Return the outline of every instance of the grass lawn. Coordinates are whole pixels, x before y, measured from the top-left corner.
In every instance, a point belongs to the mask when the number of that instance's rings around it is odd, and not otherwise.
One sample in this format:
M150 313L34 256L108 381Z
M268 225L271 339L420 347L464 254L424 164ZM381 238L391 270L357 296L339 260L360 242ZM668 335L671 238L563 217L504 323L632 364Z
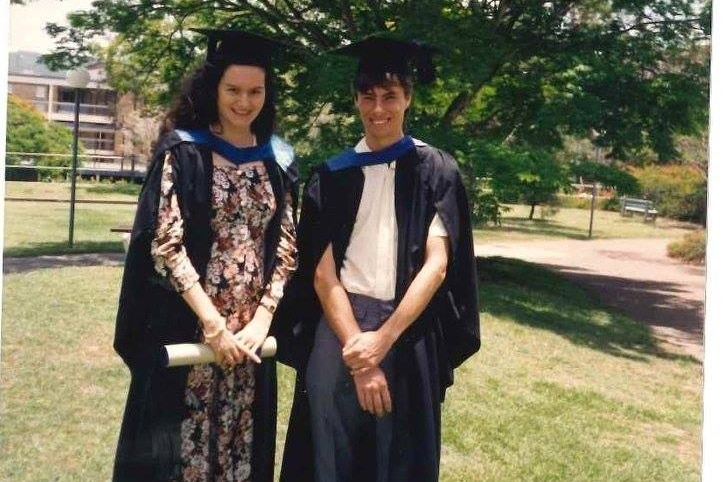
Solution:
M113 226L132 224L136 205L76 204L75 215L74 245L73 249L68 248L69 203L55 203L24 201L5 201L4 256L32 256L46 254L94 252L122 252L121 234L109 232ZM120 183L79 183L76 196L77 200L136 201L140 187L134 184ZM6 182L6 197L70 199L70 184L37 182Z
M136 201L140 190L141 185L124 182L100 182L78 181L76 185L76 199L98 199L109 200ZM70 182L32 182L10 181L5 183L5 197L12 197L60 199L70 199Z
M480 262L483 349L456 372L456 384L448 391L443 413L442 479L447 482L585 481L675 482L699 480L700 446L701 365L693 360L660 352L646 327L604 309L577 287L553 274L523 262L494 258ZM110 348L121 269L116 266L43 270L4 276L0 419L0 481L109 481L109 477L128 380L127 372ZM292 390L292 371L280 369L278 455L283 444Z
M528 220L529 207L522 205L509 205L510 211L504 213L501 226L487 226L473 230L476 242L495 241L517 241L566 239L588 239L590 212L584 209L559 208L541 218L540 207L536 208L534 219ZM689 232L702 229L695 224L680 222L660 217L655 223L645 223L640 216L630 217L623 217L617 212L596 210L593 219L593 239L614 238L681 238Z
M114 226L131 224L135 213L135 205L76 204L75 247L71 250L67 247L68 234L69 204L25 201L6 201L5 206L5 256L27 256L76 252L121 252L122 246L120 234L108 231ZM556 239L562 238L587 239L589 220L589 211L585 209L560 208L540 218L541 208L536 209L535 219L527 220L529 206L512 205L510 211L504 214L502 226L488 226L475 230L474 234L476 242L495 241L518 241ZM695 225L659 218L656 223L643 223L640 217L624 218L615 212L597 210L595 214L593 238L640 238L651 237L682 238L685 234L701 228ZM136 201L140 185L125 183L104 183L82 182L78 184L77 200ZM27 182L6 182L6 197L66 199L70 197L70 183Z

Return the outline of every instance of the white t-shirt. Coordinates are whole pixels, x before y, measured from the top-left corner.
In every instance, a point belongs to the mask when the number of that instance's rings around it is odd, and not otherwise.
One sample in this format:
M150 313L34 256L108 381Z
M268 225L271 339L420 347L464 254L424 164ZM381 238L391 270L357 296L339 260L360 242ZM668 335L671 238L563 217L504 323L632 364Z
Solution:
M365 177L363 190L357 215L340 274L340 281L347 291L383 300L391 300L395 298L398 236L395 209L395 178L396 160L389 163L361 167ZM448 236L447 230L436 213L430 225L428 236ZM371 152L363 138L355 147L355 152ZM425 144L415 139L416 146Z

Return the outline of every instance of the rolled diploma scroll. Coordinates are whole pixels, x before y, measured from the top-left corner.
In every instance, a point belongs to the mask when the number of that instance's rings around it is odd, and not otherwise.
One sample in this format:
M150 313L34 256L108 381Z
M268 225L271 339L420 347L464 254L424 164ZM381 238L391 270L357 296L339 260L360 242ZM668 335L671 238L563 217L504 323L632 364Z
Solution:
M215 361L214 351L208 345L201 343L184 343L180 344L172 344L164 346L163 366L167 367L171 367L200 364L211 363ZM277 347L276 339L273 337L267 337L263 344L257 352L258 355L263 358L273 357L276 353Z

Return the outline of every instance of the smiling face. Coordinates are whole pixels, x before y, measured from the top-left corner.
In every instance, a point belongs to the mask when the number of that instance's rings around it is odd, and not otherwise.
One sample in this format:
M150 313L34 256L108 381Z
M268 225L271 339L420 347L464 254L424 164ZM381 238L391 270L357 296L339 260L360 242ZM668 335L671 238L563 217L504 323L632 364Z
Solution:
M411 101L411 94L406 94L401 84L394 80L380 85L376 85L364 91L356 92L355 104L359 112L364 128L367 143L372 150L376 150L386 147L399 140L403 137L403 125L405 112Z
M231 65L225 71L220 80L217 90L217 99L219 122L224 132L236 132L245 133L250 132L251 124L263 108L266 96L265 79L265 71L261 67L246 65Z

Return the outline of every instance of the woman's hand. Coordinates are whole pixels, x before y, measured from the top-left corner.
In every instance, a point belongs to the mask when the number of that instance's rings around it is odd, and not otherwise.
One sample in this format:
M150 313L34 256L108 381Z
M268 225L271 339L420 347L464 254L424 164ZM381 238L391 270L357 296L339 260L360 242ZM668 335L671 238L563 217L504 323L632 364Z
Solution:
M264 306L259 305L251 321L241 330L234 335L245 356L247 356L256 363L262 362L257 353L257 352L264 342L268 334L273 315Z
M244 357L244 353L234 335L224 326L216 333L210 336L205 336L205 343L210 346L214 353L216 363L225 367L231 367L242 361Z

